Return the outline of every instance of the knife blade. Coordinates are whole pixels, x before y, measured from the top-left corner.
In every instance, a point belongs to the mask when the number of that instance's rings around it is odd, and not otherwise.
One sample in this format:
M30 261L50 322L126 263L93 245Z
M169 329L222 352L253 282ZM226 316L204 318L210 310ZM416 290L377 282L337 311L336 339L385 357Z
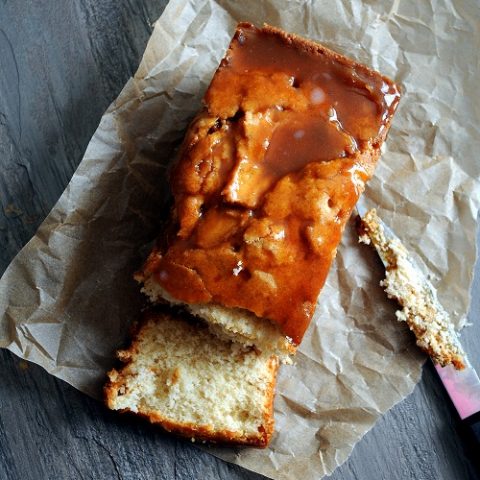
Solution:
M435 288L395 233L379 218L374 209L368 210L360 201L356 207L359 218L357 225L360 241L374 246L386 270L386 278L381 283L389 297L396 300L403 309L396 312L397 318L406 322L417 338L417 345L429 355L435 365L436 370L449 396L463 423L468 427L475 440L480 444L480 379L465 353L449 316L438 300Z

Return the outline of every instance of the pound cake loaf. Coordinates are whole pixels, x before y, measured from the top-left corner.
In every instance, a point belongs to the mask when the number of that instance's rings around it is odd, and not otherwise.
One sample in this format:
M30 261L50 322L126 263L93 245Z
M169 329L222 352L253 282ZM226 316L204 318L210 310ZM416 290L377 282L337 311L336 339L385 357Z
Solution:
M225 342L212 335L205 326L194 324L177 315L161 313L148 313L128 349L118 352L119 357L125 365L121 369L108 372L109 381L104 390L107 405L110 409L133 413L146 417L150 422L161 425L166 430L195 440L266 447L273 432L273 400L278 364L278 359L230 342Z
M391 80L374 71L323 46L269 26L259 29L248 23L241 23L205 95L203 108L189 127L171 178L174 206L169 234L161 237L136 278L153 303L169 302L183 307L208 323L212 332L220 337L255 346L262 351L288 357L301 341L313 315L317 298L325 281L346 223L367 181L372 175L399 99L399 90Z

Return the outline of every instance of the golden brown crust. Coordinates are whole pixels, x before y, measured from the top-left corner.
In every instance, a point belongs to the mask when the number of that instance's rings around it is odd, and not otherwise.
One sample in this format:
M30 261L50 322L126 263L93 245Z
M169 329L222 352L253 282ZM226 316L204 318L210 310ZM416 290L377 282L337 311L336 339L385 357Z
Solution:
M264 410L263 440L264 443L259 446L265 447L267 446L274 432L274 417L273 413L274 409L274 403L275 389L278 369L279 367L279 362L278 357L272 355L269 362L270 378L269 385L267 389L268 395L266 399Z
M256 434L247 434L240 432L225 430L215 430L213 427L173 421L158 412L147 413L141 412L134 412L129 409L117 410L121 413L126 413L135 415L161 427L168 432L196 441L207 443L222 443L232 445L247 445L262 448L267 446L274 432L274 426L273 405L277 372L279 367L278 357L272 355L269 360L268 367L270 375L263 412L263 421ZM117 369L113 369L107 373L108 380L103 389L105 404L109 409L116 410L115 406L117 396L124 386L123 377L133 357L139 353L139 345L142 332L141 327L147 322L152 320L157 322L167 318L167 314L161 314L146 312L142 321L138 323L134 336L128 348L117 352L118 358L123 365Z

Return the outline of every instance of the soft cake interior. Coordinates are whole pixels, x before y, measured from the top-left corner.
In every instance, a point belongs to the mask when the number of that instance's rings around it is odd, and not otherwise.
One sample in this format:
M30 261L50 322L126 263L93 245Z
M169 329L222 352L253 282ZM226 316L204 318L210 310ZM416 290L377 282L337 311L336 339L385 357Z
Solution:
M228 341L221 341L210 333L206 327L192 323L177 316L161 314L151 314L139 329L130 348L119 352L119 357L125 364L123 368L109 372L109 382L105 388L108 407L115 410L128 411L145 416L153 423L158 423L168 430L192 438L263 446L267 444L273 430L273 395L278 363L276 357L269 356Z

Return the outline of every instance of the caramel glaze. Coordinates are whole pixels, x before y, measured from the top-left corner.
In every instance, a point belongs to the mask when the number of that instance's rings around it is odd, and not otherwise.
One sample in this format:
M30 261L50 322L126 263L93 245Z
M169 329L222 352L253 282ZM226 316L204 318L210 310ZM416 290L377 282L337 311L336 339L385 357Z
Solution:
M216 73L204 98L205 107L189 127L172 179L175 206L174 221L178 230L165 248L158 247L150 256L144 275L155 275L156 280L173 298L188 303L216 302L229 307L240 307L279 324L284 334L299 344L313 315L317 297L324 283L347 220L373 169L399 98L399 91L390 80L323 47L269 27L258 29L249 24L240 24L225 57Z

